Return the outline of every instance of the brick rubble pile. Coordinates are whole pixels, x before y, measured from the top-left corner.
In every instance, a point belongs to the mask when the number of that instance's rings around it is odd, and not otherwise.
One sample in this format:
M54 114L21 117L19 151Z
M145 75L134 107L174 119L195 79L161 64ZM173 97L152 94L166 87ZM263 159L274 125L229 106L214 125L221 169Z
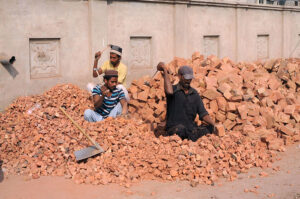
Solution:
M249 136L254 139L260 139L263 134L269 147L279 149L279 142L283 141L291 143L299 139L300 119L300 59L291 59L289 60L277 59L270 60L265 62L247 63L241 62L236 64L227 58L220 59L215 56L210 56L206 59L198 53L194 53L191 59L187 60L180 58L176 58L171 62L167 66L171 79L172 84L178 83L177 71L179 66L186 65L192 66L195 74L195 78L192 82L192 86L199 92L203 99L203 102L210 115L216 122L224 125L226 131L238 131L244 135ZM164 83L161 73L157 73L152 80L148 75L138 80L133 81L129 91L131 98L129 110L136 116L140 116L146 121L152 124L153 129L158 131L165 125L166 103L164 91ZM197 117L196 123L201 124Z
M161 74L157 73L154 79L144 77L133 82L129 90L132 99L129 105L132 119L119 118L113 119L109 118L103 121L95 123L87 123L83 118L84 109L93 107L89 93L71 84L58 85L41 95L19 98L8 107L5 112L0 113L0 158L3 162L3 167L7 173L25 175L34 178L41 176L62 176L73 179L77 183L105 184L110 183L117 183L127 187L134 182L151 179L164 181L181 180L190 181L193 185L199 183L213 184L222 176L233 181L239 173L245 172L252 167L271 167L272 162L276 161L276 152L285 150L284 146L299 141L300 117L300 72L300 59L280 60L271 60L264 63L240 63L236 64L226 58L220 60L214 56L206 58L195 52L190 60L176 58L167 65L173 84L178 80L175 75L179 65L188 64L194 67L195 75L192 85L202 95L205 106L213 118L219 123L224 124L226 132L220 130L220 135L211 135L205 136L194 142L182 140L176 135L168 137L162 136L165 117L165 98ZM103 154L79 163L76 162L73 152L91 145L87 140L57 107L63 106L67 111L80 126L107 151Z

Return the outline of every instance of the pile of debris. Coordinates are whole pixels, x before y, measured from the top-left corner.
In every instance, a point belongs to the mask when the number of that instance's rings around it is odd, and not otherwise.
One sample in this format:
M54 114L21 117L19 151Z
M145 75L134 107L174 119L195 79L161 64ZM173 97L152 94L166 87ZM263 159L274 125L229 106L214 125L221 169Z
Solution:
M127 187L132 183L142 180L189 180L193 186L199 183L214 184L221 176L233 181L239 173L245 172L252 167L272 167L271 163L276 161L276 151L284 151L284 144L289 144L299 140L299 116L300 106L299 85L299 68L300 60L292 60L284 61L276 60L265 63L243 63L235 64L225 58L221 60L212 56L205 59L195 52L191 60L175 58L168 66L172 82L176 81L176 71L179 65L190 64L194 69L196 77L193 81L193 86L202 94L204 103L213 118L224 125L227 130L226 134L205 136L194 142L186 140L182 140L176 135L170 137L155 135L152 130L162 126L165 118L165 98L161 74L157 73L153 80L147 77L134 81L129 90L131 95L130 110L132 118L128 119L120 117L115 119L109 118L101 122L91 123L84 121L83 116L84 110L93 106L88 92L70 84L58 85L41 95L19 98L7 108L5 112L0 114L0 158L3 162L3 167L6 173L24 175L34 178L50 175L72 178L77 183L105 184L110 183L118 183ZM77 164L73 152L91 145L88 141L58 108L63 107L82 128L105 149L105 153Z
M178 82L177 73L179 67L183 65L189 65L193 67L195 75L192 85L200 94L203 98L203 102L210 115L216 122L224 125L226 130L239 131L244 135L249 136L254 139L262 139L267 143L270 148L279 150L284 143L290 143L299 140L300 118L300 59L288 59L290 60L276 59L270 60L264 63L260 62L250 63L241 62L236 64L227 58L220 59L215 56L210 56L206 59L198 53L194 53L191 60L187 60L180 58L176 58L167 65L171 80L174 85ZM148 75L138 80L133 81L129 91L131 98L129 110L137 117L140 116L146 121L152 124L153 128L161 135L160 131L165 124L166 106L166 98L164 92L164 84L162 74L158 73L151 79ZM196 118L196 123L201 124L198 117Z

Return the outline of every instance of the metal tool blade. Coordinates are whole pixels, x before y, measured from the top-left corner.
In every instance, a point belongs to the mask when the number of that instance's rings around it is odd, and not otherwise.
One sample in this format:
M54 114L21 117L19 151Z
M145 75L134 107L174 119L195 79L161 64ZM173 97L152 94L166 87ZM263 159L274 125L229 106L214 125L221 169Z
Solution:
M105 151L100 147L100 149L96 149L98 148L94 146L90 146L88 147L74 152L74 154L77 162L78 161L83 160L103 152Z

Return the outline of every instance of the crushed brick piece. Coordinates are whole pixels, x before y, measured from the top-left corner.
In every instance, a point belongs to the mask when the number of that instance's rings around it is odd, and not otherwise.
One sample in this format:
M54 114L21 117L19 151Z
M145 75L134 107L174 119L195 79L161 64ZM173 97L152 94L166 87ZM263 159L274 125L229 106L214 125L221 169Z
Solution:
M269 174L265 172L261 172L258 174L262 177L267 177L268 175Z

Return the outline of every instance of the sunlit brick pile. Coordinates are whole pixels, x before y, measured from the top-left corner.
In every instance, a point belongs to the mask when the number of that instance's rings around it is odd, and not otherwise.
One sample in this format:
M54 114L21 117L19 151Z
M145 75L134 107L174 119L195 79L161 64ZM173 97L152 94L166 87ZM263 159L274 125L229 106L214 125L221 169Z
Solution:
M18 174L36 178L40 176L62 176L73 179L77 183L105 184L110 183L117 183L127 187L135 182L151 179L164 181L181 180L187 180L194 184L200 183L213 184L221 177L234 180L239 172L245 172L252 167L271 167L272 162L276 161L276 152L285 150L284 146L300 140L299 135L300 126L299 121L300 102L299 89L300 84L299 59L287 60L271 60L264 63L260 62L252 63L234 63L227 58L221 59L211 56L206 59L196 52L191 59L187 60L176 58L167 66L174 84L177 80L176 73L179 66L186 64L193 66L196 75L192 85L201 94L204 103L211 116L219 123L223 124L226 130L225 134L204 136L196 142L180 139L177 135L169 137L161 136L165 118L165 98L162 78L159 72L153 79L146 77L134 81L129 90L131 97L130 107L131 119L125 119L121 117L115 119L109 118L104 121L93 123L86 122L83 118L84 109L93 107L89 92L70 84L58 85L41 95L17 98L0 116L0 159L4 162L2 167L8 174ZM103 147L106 151L100 155L77 164L73 152L91 145L88 141L57 107L63 107L83 129Z

